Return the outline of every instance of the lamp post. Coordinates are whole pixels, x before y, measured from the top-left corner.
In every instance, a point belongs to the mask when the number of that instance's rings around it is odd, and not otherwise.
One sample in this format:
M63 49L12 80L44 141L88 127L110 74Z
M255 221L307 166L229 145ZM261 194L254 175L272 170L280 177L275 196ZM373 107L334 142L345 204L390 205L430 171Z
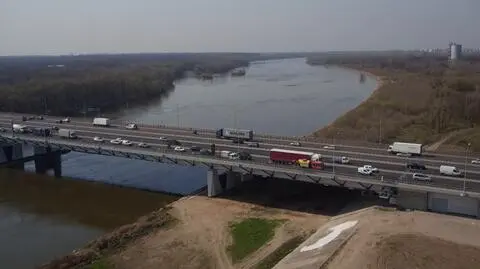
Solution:
M465 196L466 188L467 172L467 166L468 152L469 148L471 145L471 143L468 143L466 148L465 151L465 161L464 165L465 165L464 173L463 190L461 196Z

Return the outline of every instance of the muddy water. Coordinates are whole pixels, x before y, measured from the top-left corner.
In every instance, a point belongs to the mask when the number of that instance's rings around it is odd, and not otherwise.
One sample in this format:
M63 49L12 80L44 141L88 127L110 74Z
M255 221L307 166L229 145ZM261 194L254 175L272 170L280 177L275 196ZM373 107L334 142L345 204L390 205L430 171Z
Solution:
M0 173L0 268L11 269L27 269L48 261L54 257L63 255L85 244L92 239L123 224L131 223L140 216L152 211L178 198L174 196L77 180L59 179L3 169Z

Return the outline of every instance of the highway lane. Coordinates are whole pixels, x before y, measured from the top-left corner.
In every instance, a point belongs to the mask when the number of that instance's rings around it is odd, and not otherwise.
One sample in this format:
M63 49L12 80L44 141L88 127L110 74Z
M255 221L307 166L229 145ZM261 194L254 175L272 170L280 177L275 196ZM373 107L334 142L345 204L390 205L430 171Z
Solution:
M367 153L380 154L388 155L389 153L386 151L387 145L372 144L368 147L364 146L344 145L337 144L337 148L344 148L353 151L359 151ZM179 129L171 126L168 128L161 128L160 126L148 125L143 125L139 128L143 130L152 131L157 131L162 130L162 132L174 135L187 135L192 133L192 129ZM283 144L287 144L297 139L294 137L289 137L275 138L279 136L264 134L256 134L257 140L260 142L264 142L272 144L278 143ZM21 121L21 115L17 114L0 113L0 119L11 121L12 119L17 122ZM91 126L91 119L72 118L72 124L79 126ZM330 143L325 143L306 141L302 141L302 143L305 147L316 148L321 148ZM26 122L34 122L38 121L47 122L51 124L56 124L54 120L63 119L60 117L47 116L44 120L30 120ZM199 135L210 137L215 137L215 130L199 129ZM113 125L112 127L122 128L128 121L112 120ZM432 154L437 157L444 158L464 158L460 155Z
M456 165L460 169L464 169L464 162L449 162L437 160L427 160L420 158L403 158L396 156L387 156L354 152L348 152L340 150L328 150L307 148L303 147L301 148L284 145L264 144L260 144L262 148L250 148L244 145L238 146L230 142L230 140L210 138L201 137L194 135L188 136L177 136L173 137L183 143L195 143L203 147L209 146L212 143L225 146L230 150L238 148L245 151L251 152L256 154L261 151L266 154L271 148L275 147L288 149L312 151L319 153L328 158L334 154L337 156L346 156L355 161L359 161L363 160L368 163L369 162L378 164L400 166L404 167L406 162L415 161L427 165L427 168L438 170L439 165L444 164ZM164 136L167 134L155 132L150 132L139 130L129 130L117 128L107 128L88 126L80 128L72 124L65 124L62 126L74 129L80 134L102 136L106 136L110 135L116 137L120 136L132 140L140 140L144 142L151 143L157 141L160 136ZM28 126L37 127L48 127L49 124L41 121L35 122L31 121ZM467 171L475 172L480 170L480 166L467 163ZM0 121L0 125L4 127L8 127L10 123Z
M387 145L380 146L376 144L372 144L372 147L359 146L343 145L337 144L336 146L337 150L345 149L351 152L357 152L383 155L387 157L398 157L396 156L392 155L386 151ZM156 132L160 131L165 134L180 136L192 136L192 129L176 129L161 128L158 126L147 125L139 127L142 130ZM260 143L275 144L282 144L286 146L296 138L290 137L279 139L273 137L269 137L269 135L256 135L256 137L265 137L262 139L257 139ZM464 162L464 155L452 155L428 153L431 157L430 158L426 157L422 157L421 159L429 159L434 158L440 160L447 161ZM92 127L91 121L76 118L69 124L62 124L66 126L80 128L87 127L85 128ZM323 145L328 145L328 143L308 142L304 141L302 143L304 149L323 150ZM199 129L199 133L198 137L204 136L209 138L207 139L215 138L214 130ZM55 120L62 118L58 117L49 117L42 120L30 120L26 122L33 122L53 124L56 125ZM9 122L12 118L17 121L22 117L18 115L0 114L0 120L3 119ZM109 128L123 129L125 124L129 121L117 121L118 125L113 125ZM114 124L116 121L112 121Z
M335 171L338 175L342 175L358 177L374 180L380 180L382 175L386 181L396 180L400 182L417 185L423 185L441 187L445 188L461 190L463 186L463 179L446 177L434 177L432 182L420 182L412 180L408 173L406 177L402 179L399 179L403 172L397 171L385 170L374 176L362 176L357 174L355 167L344 165L336 165ZM254 160L256 164L286 168L296 170L307 170L315 173L318 170L300 168L295 166L269 164L265 156L258 156L254 155L255 158L265 158L262 161ZM148 149L139 149L140 151L145 152L153 151L158 152L173 153L173 151L167 149L165 145L161 144L154 144L152 148ZM470 179L466 179L466 190L471 191L480 192L480 182ZM95 145L92 142L92 137L85 137L77 141L68 141L71 142L88 145ZM113 147L107 143L105 144L96 144L100 147ZM66 141L58 138L49 138L53 141ZM124 146L127 151L131 150L131 147ZM251 163L247 161L237 161L240 163ZM331 168L328 168L322 172L331 171ZM22 137L26 137L29 135L19 135ZM184 153L187 155L192 155L192 153ZM175 154L179 154L176 151Z
M369 162L362 160L364 161L354 162L351 164L335 164L335 170L339 173L344 173L357 175L357 167L366 164L372 164L380 170L380 176L382 175L389 178L397 178L401 175L406 174L411 178L412 171L407 171L403 165L394 165L374 164L373 162ZM268 163L269 157L267 152L256 149L246 148L246 150L250 152L254 158L254 161L262 163ZM440 175L438 169L433 169L422 172L431 176L435 182L439 179L450 181L459 181L463 182L463 178L457 178L444 176ZM221 150L226 150L235 151L236 147L230 144L226 145L216 144L217 156ZM468 178L467 181L479 181L480 177L478 171L471 171L467 174ZM161 148L165 148L167 146L157 139L153 139L147 143L152 147ZM82 134L80 131L79 134L82 139L82 143L93 143L93 136L90 134ZM187 147L198 146L205 148L209 148L209 144L200 144L193 142L186 142L182 144ZM329 158L325 158L327 165L326 171L332 171L334 166ZM138 140L137 137L123 137L137 143L147 141L144 139ZM106 139L113 139L118 137L118 135L112 134L103 137ZM100 146L109 145L108 140L104 144L98 143Z

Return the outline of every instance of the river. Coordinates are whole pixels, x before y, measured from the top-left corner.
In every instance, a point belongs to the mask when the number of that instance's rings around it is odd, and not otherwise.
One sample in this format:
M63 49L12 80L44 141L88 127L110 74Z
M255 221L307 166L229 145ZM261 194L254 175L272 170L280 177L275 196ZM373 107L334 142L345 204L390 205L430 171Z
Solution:
M235 127L255 130L260 133L270 133L282 135L305 135L329 123L367 98L376 86L376 79L368 77L364 83L359 83L359 72L332 67L310 66L305 63L305 59L286 59L252 63L243 77L219 76L212 81L201 81L194 78L187 78L176 82L174 90L165 98L142 107L126 109L120 113L119 118L145 123L175 125L203 128ZM28 268L69 252L116 226L132 221L137 217L176 198L157 193L90 183L83 180L61 180L25 173L3 171L0 175L0 263L3 268ZM179 167L135 160L75 153L62 156L63 176L72 178L172 193L187 194L206 185L205 169L193 167ZM33 171L33 164L26 164L26 171ZM32 150L27 148L25 154Z

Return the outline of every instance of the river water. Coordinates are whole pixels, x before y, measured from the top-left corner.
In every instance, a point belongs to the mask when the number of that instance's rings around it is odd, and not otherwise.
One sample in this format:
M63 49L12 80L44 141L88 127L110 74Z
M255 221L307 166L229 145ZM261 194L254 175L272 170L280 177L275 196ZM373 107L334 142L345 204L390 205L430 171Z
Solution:
M304 135L329 123L342 114L353 108L368 97L376 86L376 79L368 77L364 83L359 83L359 72L332 67L328 68L307 65L304 59L287 59L252 63L244 77L218 76L212 81L201 81L194 78L187 78L176 82L174 91L162 100L153 102L146 106L128 109L120 113L121 118L145 123L175 125L202 128L236 127L255 130L260 133L270 133L282 135ZM176 198L162 194L90 183L83 180L61 180L29 174L3 171L0 176L0 268L28 268L69 252L73 249L81 246L113 227L129 222L140 216ZM181 167L120 158L73 153L62 156L63 175L70 178L81 179L149 190L181 194L188 194L206 185L206 169L192 167ZM33 171L33 164L26 164L26 171ZM30 154L31 149L25 148L25 154Z

